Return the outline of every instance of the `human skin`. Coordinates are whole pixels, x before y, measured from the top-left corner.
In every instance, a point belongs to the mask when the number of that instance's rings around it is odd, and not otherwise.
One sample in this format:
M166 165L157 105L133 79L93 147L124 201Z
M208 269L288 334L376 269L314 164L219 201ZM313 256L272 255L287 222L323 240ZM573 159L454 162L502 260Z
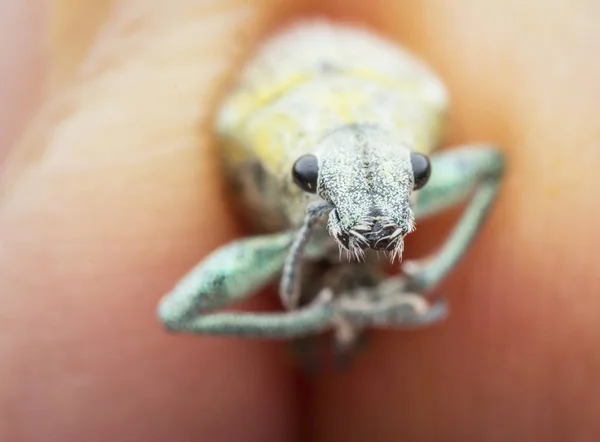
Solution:
M597 165L600 159L600 126L597 115L600 91L600 28L596 25L600 4L590 1L388 1L310 2L242 0L226 2L105 0L77 7L66 1L51 2L44 101L30 119L4 168L0 198L0 435L2 441L208 440L221 441L283 441L300 434L313 441L442 441L586 441L600 438L599 406L600 269L595 258L600 245ZM280 344L166 334L155 318L156 302L191 266L216 247L244 233L243 221L234 219L215 159L216 145L209 132L215 108L240 64L265 34L274 27L308 12L359 21L403 43L432 65L448 85L454 105L446 144L487 140L501 145L510 167L499 200L468 255L439 290L451 301L452 316L442 325L419 332L378 332L348 373L327 374L297 391L296 374ZM24 116L35 101L31 92L40 77L22 78L41 64L37 46L19 41L25 64L2 70L2 91L13 91L15 112ZM406 243L407 257L435 250L457 213L420 225ZM3 122L2 150L19 134L19 124ZM0 29L7 34L24 25L13 21ZM261 309L270 304L261 300L246 306ZM29 22L32 34L40 30Z

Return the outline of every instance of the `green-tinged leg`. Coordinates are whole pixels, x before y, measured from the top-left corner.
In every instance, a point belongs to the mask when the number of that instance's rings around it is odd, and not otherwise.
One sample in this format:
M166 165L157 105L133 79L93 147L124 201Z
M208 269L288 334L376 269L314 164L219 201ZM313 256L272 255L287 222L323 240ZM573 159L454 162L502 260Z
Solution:
M282 303L288 310L292 310L296 308L300 300L300 282L301 278L300 273L302 261L305 254L305 250L309 242L312 231L318 219L332 208L330 204L319 202L308 206L302 227L298 230L297 234L286 258L280 283L280 298Z
M182 324L181 330L194 333L224 336L233 336L251 338L286 339L304 337L322 332L333 327L334 308L329 299L324 298L317 302L297 310L280 313L258 313L232 312L214 313L203 316L198 316L189 319Z
M315 333L327 328L333 314L331 306L321 300L293 313L233 313L228 312L212 313L210 311L229 304L236 300L249 296L270 282L281 270L290 246L296 235L295 231L276 234L252 237L233 242L218 249L210 255L196 267L168 294L161 300L158 310L158 316L165 326L171 330L203 334L274 338L287 338Z
M501 152L490 146L478 146L469 148L457 149L432 156L432 175L426 186L421 190L414 208L416 217L423 217L437 213L463 200L472 195L471 199L456 226L440 250L435 254L422 260L408 261L403 264L403 268L408 278L407 290L412 291L425 292L433 288L456 264L464 254L478 231L496 196L504 169L504 158Z

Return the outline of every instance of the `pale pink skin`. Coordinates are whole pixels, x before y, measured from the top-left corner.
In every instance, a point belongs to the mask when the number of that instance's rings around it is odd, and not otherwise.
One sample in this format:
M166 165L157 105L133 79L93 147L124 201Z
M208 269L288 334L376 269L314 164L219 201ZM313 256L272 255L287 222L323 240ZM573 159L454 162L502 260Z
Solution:
M427 9L426 2L352 1L309 4L282 2L279 10L267 9L261 1L233 3L224 8L190 7L194 0L169 1L170 15L154 2L121 1L90 51L89 46L107 11L102 0L93 8L65 9L55 2L62 25L48 37L37 8L6 0L0 6L0 47L19 56L0 58L0 150L5 153L17 138L15 155L6 163L0 205L0 441L182 440L287 441L303 427L314 440L518 440L594 440L600 436L598 377L600 365L600 283L598 263L600 207L597 203L598 119L600 60L590 55L600 44L600 29L594 24L600 10L593 2L573 1L567 6L542 9L546 2L443 1ZM504 147L511 168L502 195L470 253L440 290L452 301L452 317L444 326L417 333L380 333L350 374L327 376L297 396L293 365L284 363L283 348L276 344L166 335L154 317L156 302L184 271L213 249L242 232L224 200L225 193L205 134L214 104L246 52L270 26L307 9L366 22L408 45L435 68L448 86L453 100L450 142L491 140ZM406 241L406 257L419 256L439 243L454 217L424 224ZM153 60L157 68L140 74L139 60ZM119 111L104 113L99 105L111 106ZM74 90L73 78L85 85Z

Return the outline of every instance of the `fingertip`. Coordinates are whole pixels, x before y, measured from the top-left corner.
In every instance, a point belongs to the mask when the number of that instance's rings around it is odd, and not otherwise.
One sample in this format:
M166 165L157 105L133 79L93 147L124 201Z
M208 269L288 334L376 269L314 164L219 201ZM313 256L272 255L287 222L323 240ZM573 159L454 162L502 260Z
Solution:
M197 8L190 2L149 6L124 2L118 5L71 83L47 101L18 146L19 151L5 173L0 212L0 279L2 283L2 352L0 409L15 418L10 428L34 441L50 434L61 440L127 439L132 440L188 440L193 434L215 440L285 440L292 436L294 408L288 370L274 345L254 342L167 335L156 317L157 301L198 259L239 232L227 200L228 192L221 176L210 131L213 108L230 70L250 42L239 42L238 30L250 28L257 34L271 12L261 3L232 3L220 8Z

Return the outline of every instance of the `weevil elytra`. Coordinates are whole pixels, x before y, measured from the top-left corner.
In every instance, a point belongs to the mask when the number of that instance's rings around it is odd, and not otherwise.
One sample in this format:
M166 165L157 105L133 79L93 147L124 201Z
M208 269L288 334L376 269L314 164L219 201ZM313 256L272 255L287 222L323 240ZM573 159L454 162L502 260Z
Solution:
M504 156L494 146L483 144L464 146L439 153L432 153L439 143L448 106L448 97L444 85L426 65L397 45L360 28L315 21L299 24L271 38L244 68L237 83L220 108L216 126L220 139L224 168L248 216L259 234L224 245L205 258L159 303L158 316L168 329L200 334L279 339L307 337L333 329L337 349L349 349L361 331L369 327L412 327L435 323L447 315L446 303L440 298L429 300L426 296L450 272L472 242L496 196L504 168ZM460 219L438 252L424 259L403 262L401 276L386 276L377 254L382 252L392 259L401 259L405 236L415 228L415 220L435 214L461 201L469 201ZM217 312L213 310L250 295L279 276L283 313Z

